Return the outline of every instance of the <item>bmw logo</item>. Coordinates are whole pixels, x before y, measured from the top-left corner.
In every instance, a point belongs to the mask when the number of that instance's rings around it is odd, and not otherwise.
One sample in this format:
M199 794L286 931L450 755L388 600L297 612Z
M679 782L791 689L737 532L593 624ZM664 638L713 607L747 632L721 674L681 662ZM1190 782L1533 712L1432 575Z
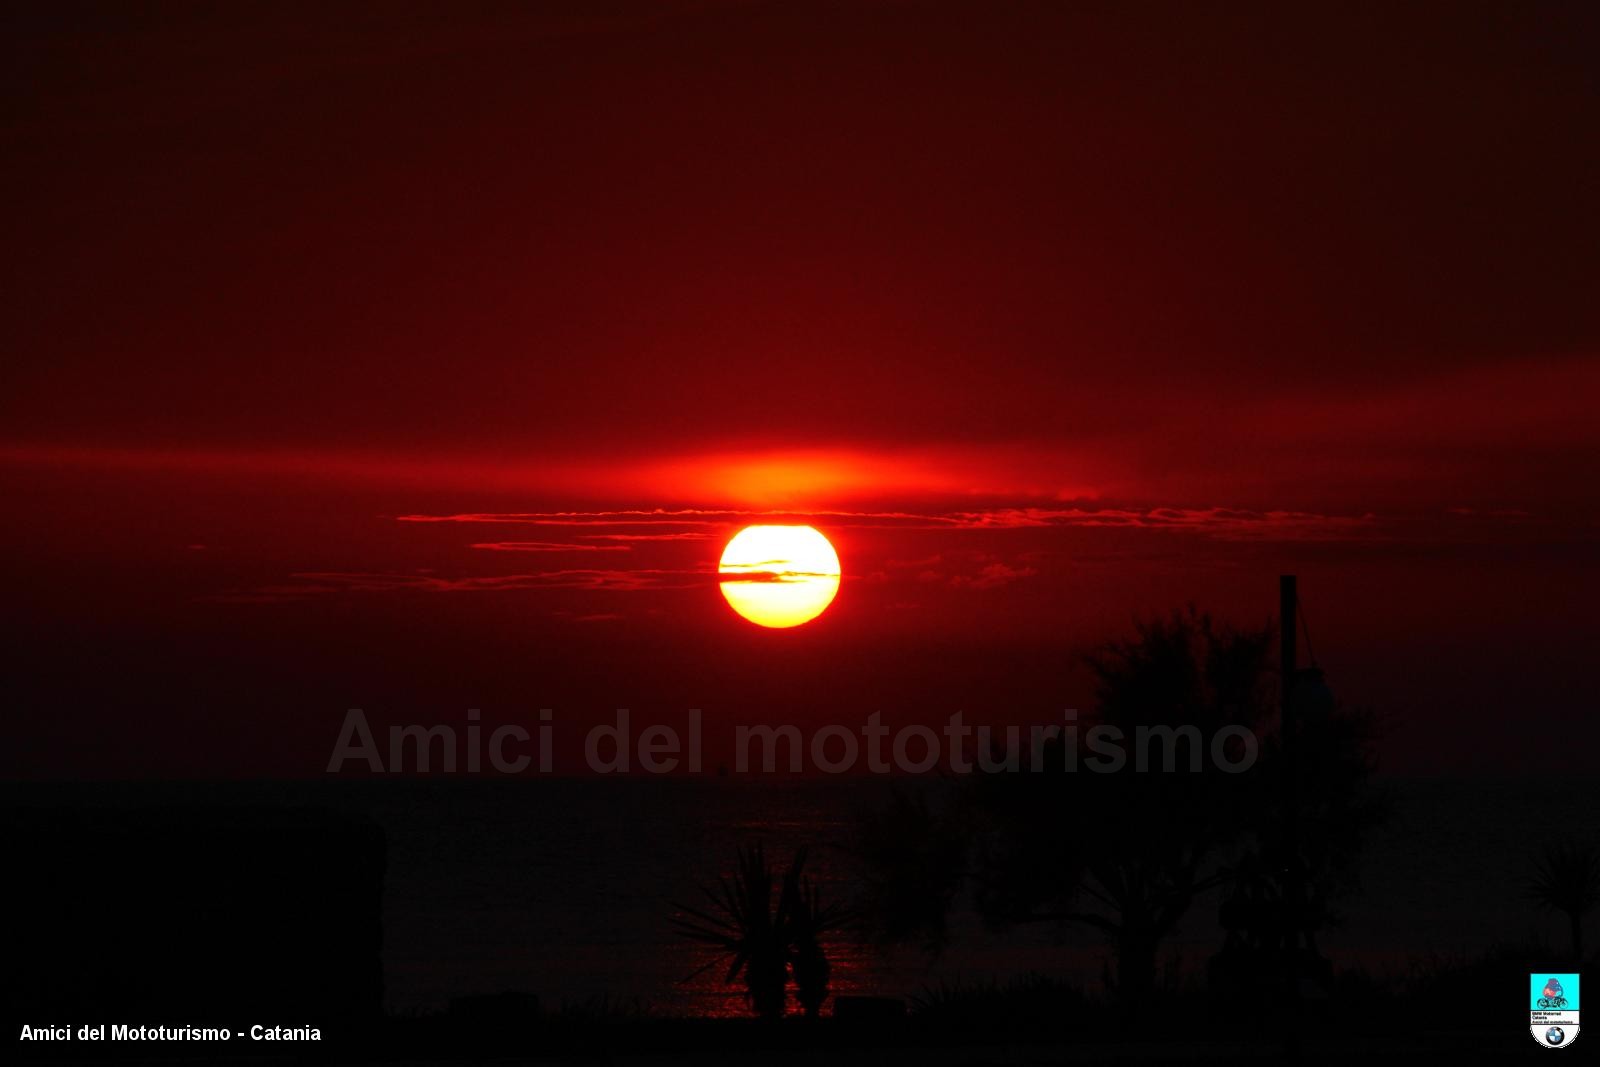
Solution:
M1545 1038L1548 1044L1553 1046L1562 1044L1566 1037L1564 1030L1558 1026L1552 1026L1546 1030Z

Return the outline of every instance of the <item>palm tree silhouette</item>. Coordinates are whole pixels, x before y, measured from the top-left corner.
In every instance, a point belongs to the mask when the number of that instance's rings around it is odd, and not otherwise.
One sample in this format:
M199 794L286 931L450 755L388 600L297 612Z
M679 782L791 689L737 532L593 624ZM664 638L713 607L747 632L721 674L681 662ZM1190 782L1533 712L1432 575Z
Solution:
M701 887L713 907L709 912L673 901L672 905L687 916L672 919L684 936L722 950L711 961L684 979L690 980L726 959L731 962L724 981L732 985L743 973L749 1004L762 1019L780 1019L786 1007L786 936L788 899L781 896L775 913L771 896L775 877L759 843L749 850L739 848L733 878L721 877L715 885Z
M821 935L840 928L847 919L847 911L835 905L824 905L814 883L803 875L807 852L803 847L797 851L784 879L780 912L786 916L786 941L798 998L808 1018L817 1018L827 997L831 966L821 942Z
M731 962L724 981L731 984L744 975L747 998L759 1018L780 1019L786 1010L788 973L792 969L798 998L808 1017L815 1018L827 997L831 966L821 940L824 934L842 927L848 915L841 907L824 904L814 883L804 876L806 849L797 850L782 880L775 912L773 906L774 873L759 843L749 850L738 849L735 874L701 890L712 904L711 911L671 902L683 915L672 920L684 937L722 950L711 961L685 978L690 980L726 959Z
M1583 960L1582 917L1600 901L1600 845L1559 845L1547 847L1536 861L1528 886L1528 895L1544 908L1564 913L1569 918L1572 956L1575 961Z
M1190 730L1202 741L1232 727L1264 739L1260 769L1250 774L1223 773L1215 759L1181 764L1175 743L1155 765L1096 774L1093 761L1079 769L1076 736L1047 738L1028 754L1026 773L980 771L958 782L945 812L897 795L889 810L863 820L858 842L866 885L862 907L887 943L917 942L936 950L946 939L946 916L963 887L970 887L979 914L994 927L1041 923L1080 925L1102 933L1115 955L1114 993L1130 1005L1156 994L1159 953L1207 890L1235 882L1226 920L1238 933L1228 965L1245 950L1245 970L1258 975L1286 950L1284 930L1292 922L1310 947L1299 965L1325 972L1311 936L1332 919L1331 902L1348 877L1366 833L1385 813L1367 789L1372 723L1365 714L1334 706L1299 723L1299 840L1292 853L1286 843L1279 776L1288 773L1274 725L1272 628L1236 629L1191 609L1136 625L1134 638L1107 642L1088 658L1097 687L1093 724L1114 727L1137 748L1141 732ZM1284 871L1300 863L1305 897L1292 911L1286 902Z

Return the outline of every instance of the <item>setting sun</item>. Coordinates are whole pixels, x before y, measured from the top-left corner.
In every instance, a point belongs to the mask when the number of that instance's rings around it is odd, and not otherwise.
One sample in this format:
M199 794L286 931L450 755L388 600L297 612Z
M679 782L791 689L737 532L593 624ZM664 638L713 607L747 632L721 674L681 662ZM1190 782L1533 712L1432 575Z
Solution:
M840 563L831 543L814 527L793 525L757 525L744 528L727 543L719 564L722 593L736 612L748 620L764 627L785 628L804 624L821 614L833 601L840 583Z

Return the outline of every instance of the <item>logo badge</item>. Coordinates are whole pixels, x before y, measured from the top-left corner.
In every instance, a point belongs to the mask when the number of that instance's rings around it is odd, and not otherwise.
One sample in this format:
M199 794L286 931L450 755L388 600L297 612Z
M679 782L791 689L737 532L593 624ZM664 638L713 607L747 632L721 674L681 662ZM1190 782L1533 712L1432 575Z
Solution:
M1530 975L1530 1031L1537 1042L1547 1048L1562 1048L1572 1044L1579 1033L1579 974L1540 972Z

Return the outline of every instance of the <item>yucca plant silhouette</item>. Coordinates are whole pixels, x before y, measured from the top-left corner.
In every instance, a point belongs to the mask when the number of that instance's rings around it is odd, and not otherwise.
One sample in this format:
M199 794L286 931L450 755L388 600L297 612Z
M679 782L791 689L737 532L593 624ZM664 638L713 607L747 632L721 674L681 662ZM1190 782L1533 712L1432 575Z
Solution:
M831 967L821 940L823 934L838 929L847 919L847 912L836 906L823 904L820 894L811 879L804 877L806 850L802 848L797 851L784 879L781 910L787 919L787 945L798 998L808 1018L816 1018L827 997Z
M1573 960L1583 960L1583 916L1600 902L1600 845L1549 846L1535 862L1528 886L1529 896L1543 907L1566 914L1569 920Z
M721 877L715 885L701 887L712 906L708 911L672 901L672 906L684 914L672 921L686 937L722 950L714 959L685 978L686 982L726 960L731 961L724 981L731 985L743 975L747 998L754 1012L763 1019L778 1019L784 1014L786 1003L789 893L780 894L776 913L773 909L773 872L759 843L750 849L738 849L736 868L731 878Z

